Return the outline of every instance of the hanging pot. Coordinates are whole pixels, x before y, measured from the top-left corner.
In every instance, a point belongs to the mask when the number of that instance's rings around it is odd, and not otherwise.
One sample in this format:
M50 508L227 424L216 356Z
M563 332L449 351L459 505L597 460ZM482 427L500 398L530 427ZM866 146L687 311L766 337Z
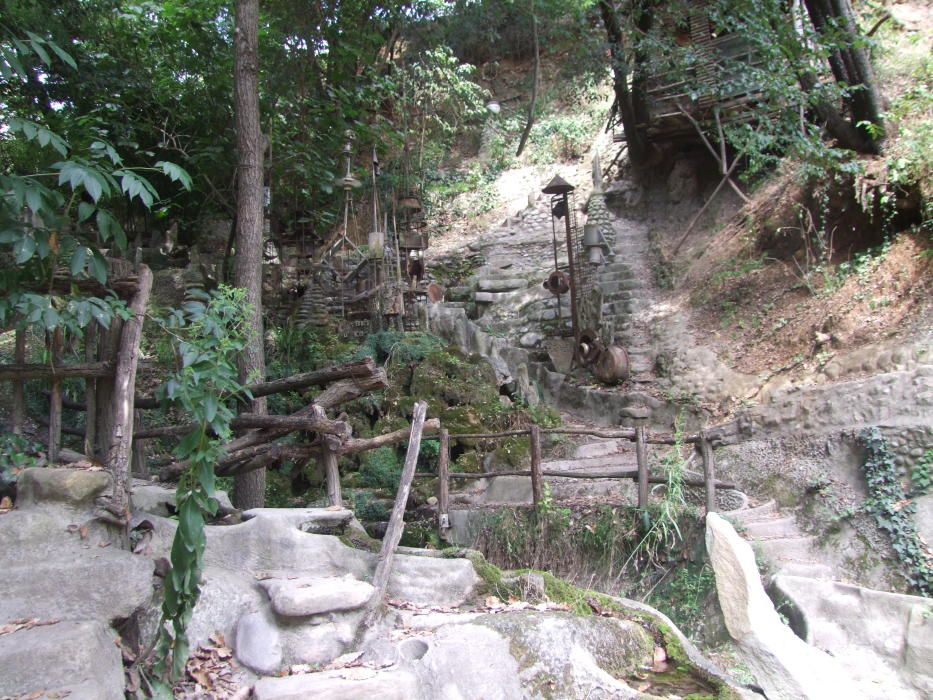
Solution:
M615 385L628 379L630 371L628 354L624 348L613 345L603 350L593 365L593 373L600 382L609 385Z
M543 284L544 288L554 295L558 295L566 294L570 289L570 277L568 273L560 270L556 270L551 273Z

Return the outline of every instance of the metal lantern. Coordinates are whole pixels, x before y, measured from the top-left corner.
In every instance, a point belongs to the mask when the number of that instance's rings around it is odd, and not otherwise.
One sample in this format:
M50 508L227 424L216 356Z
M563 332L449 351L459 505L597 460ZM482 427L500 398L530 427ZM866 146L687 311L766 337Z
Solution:
M586 252L588 262L593 265L598 265L603 263L603 251L605 244L598 224L589 222L584 225L583 234L583 247Z

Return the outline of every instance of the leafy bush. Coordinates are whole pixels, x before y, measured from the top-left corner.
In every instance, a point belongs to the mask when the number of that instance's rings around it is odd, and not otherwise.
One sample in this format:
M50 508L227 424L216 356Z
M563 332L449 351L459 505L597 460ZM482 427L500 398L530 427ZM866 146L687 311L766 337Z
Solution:
M371 334L364 340L356 354L357 358L371 357L378 363L383 364L394 361L405 364L418 363L432 353L442 350L445 345L444 341L436 336L424 332L406 333L388 330Z
M16 483L19 472L27 468L36 466L40 464L41 446L28 440L23 436L10 433L1 433L0 438L0 493L4 492Z
M394 448L386 446L364 453L361 459L360 476L363 485L374 488L386 489L393 492L398 489L402 467Z
M360 521L370 522L386 521L391 513L384 503L374 499L372 494L364 492L357 492L353 494L353 509L356 516Z

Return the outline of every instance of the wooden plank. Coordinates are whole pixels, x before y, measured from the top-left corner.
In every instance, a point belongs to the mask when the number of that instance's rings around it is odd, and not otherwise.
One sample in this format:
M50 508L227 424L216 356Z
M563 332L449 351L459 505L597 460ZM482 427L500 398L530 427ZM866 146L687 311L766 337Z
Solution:
M639 509L646 509L648 502L648 495L649 475L647 454L646 433L646 429L644 425L640 425L635 428L636 434L636 452L638 479L638 505Z
M711 442L704 437L699 444L702 458L706 491L705 492L705 504L707 513L716 512L717 508L715 472L715 459Z
M529 430L530 442L531 470L533 504L537 510L544 493L543 488L544 485L541 464L541 439L540 428L536 425L532 425Z
M449 430L441 429L439 435L438 476L437 495L438 529L442 538L446 537L446 532L449 528L449 473L450 441Z
M397 547L404 530L404 515L416 467L427 404L423 401L415 404L412 422L410 439L398 490L393 508L379 554L373 581L374 591L368 605L369 610L363 628L371 627L384 600Z
M25 412L24 387L24 381L18 380L13 382L13 404L12 411L13 433L17 435L22 435ZM25 352L26 348L25 339L26 334L24 329L17 329L15 332L15 350L14 358L16 363L21 365L25 364Z
M34 379L57 379L99 377L113 376L114 366L112 362L95 362L93 363L77 363L54 365L18 363L8 364L0 364L0 381L18 381Z
M57 462L61 445L62 423L62 390L60 377L52 380L50 399L48 445L49 451L48 460L53 464ZM51 349L52 366L56 368L62 364L63 331L60 326L52 330L50 350Z

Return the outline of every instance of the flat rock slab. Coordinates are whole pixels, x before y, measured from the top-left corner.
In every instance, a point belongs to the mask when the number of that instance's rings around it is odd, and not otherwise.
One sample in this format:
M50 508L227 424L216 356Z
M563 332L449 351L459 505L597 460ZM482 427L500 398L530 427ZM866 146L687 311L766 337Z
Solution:
M317 700L359 700L363 698L378 698L382 700L413 700L420 697L417 678L411 673L400 670L377 672L367 668L350 668L342 670L291 676L282 678L262 678L254 687L253 694L254 700L306 700L310 698Z
M265 589L277 614L287 617L304 617L361 608L370 598L374 589L371 584L358 580L351 576L325 578L308 576L289 579L268 579L260 581L260 585Z
M336 508L258 508L243 512L243 521L255 519L269 519L296 528L302 532L324 534L330 534L345 527L354 515L350 509Z
M94 499L110 487L111 479L108 472L63 468L31 468L23 471L19 476L17 486L17 506L22 508L50 502L61 503L76 507L86 507L93 504Z
M480 279L477 284L478 290L482 292L506 292L524 288L528 286L527 280L520 278L503 278L499 279Z
M72 700L122 700L124 696L124 678L121 654L115 642L115 636L103 624L89 621L63 621L55 624L27 629L0 636L0 696L20 697L37 691L43 691L43 698L54 697L53 692Z

